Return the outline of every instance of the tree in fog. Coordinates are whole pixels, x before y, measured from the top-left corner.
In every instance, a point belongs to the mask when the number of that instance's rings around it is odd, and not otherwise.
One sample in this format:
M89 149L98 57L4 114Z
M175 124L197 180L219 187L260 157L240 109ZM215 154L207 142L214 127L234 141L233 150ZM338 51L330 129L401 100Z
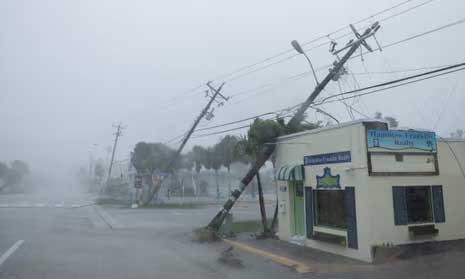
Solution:
M451 133L451 138L462 139L464 138L465 132L463 129L457 129L456 131Z
M248 147L249 143L248 144L247 136L240 136L236 145L234 149L234 158L235 162L239 162L248 166L250 164L251 164L253 159L249 151L250 151ZM250 182L250 187L248 188L253 199L256 197L255 190L256 186L256 182L254 180Z
M230 135L226 135L225 137L221 139L216 148L218 153L221 158L221 162L223 166L227 169L228 175L228 197L231 193L231 184L230 171L231 165L235 160L235 148L238 142L238 138L234 136Z
M10 168L19 172L23 176L29 173L30 172L28 164L24 162L19 160L16 160L10 163Z
M0 190L2 190L7 187L16 185L20 183L24 177L25 176L30 172L28 164L24 162L19 160L14 160L16 161L11 162L9 167L5 164L4 163L0 163L0 172L4 173L0 177L3 181L3 185L0 185Z
M381 112L375 112L375 119L383 120L388 122L390 128L394 128L398 127L399 123L399 122L396 118L388 116L383 116Z
M105 175L105 169L103 165L103 161L102 163L100 159L96 164L94 170L94 175L96 179L96 184L100 186L102 185L103 179Z
M168 169L171 167L175 170L181 167L181 160L177 159L172 166L168 166L175 156L176 152L173 149L162 143L150 143L140 142L136 144L131 162L139 175L145 176L146 181L149 186L148 192L144 204L148 204L158 193L161 187L161 183L158 183L156 188L152 179L152 175L157 174L166 175L173 170Z
M192 177L193 183L196 190L197 191L204 194L206 191L205 183L201 184L199 182L199 176L202 166L202 165L205 155L206 150L202 146L196 145L192 148L192 149L187 155L188 158L191 162L195 171L196 175Z
M254 121L248 131L247 136L243 138L238 144L237 150L240 150L248 156L248 157L255 158L260 152L266 144L274 144L279 136L283 134L283 126L276 121L272 120L263 120L258 118L254 120ZM263 188L261 182L260 173L258 169L256 176L259 196L260 211L263 229L263 235L270 235L270 229L268 228L263 194Z
M0 179L3 179L6 175L8 171L8 167L7 164L6 164L2 162L0 162Z
M223 161L221 150L221 148L219 144L215 144L214 146L207 149L208 155L209 160L210 160L211 167L214 171L215 173L216 193L216 197L218 201L220 198L219 182L218 177L218 173L221 168Z
M256 119L251 126L247 134L247 137L243 137L239 142L236 150L247 155L244 159L249 158L255 158L260 152L266 144L275 144L279 136L314 129L321 127L321 122L314 123L305 121L304 122L292 127L286 124L283 118L278 118L275 120L266 120ZM260 210L263 228L264 236L271 236L273 233L277 218L278 205L276 204L273 220L270 227L268 227L267 222L263 196L263 189L260 177L260 173L258 170L256 177L259 193ZM275 168L275 153L270 158L270 160Z

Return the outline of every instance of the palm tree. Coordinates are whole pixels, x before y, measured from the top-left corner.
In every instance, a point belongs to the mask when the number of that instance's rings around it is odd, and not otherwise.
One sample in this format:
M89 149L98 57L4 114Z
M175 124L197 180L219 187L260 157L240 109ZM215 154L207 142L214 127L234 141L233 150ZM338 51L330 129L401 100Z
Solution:
M230 135L228 135L221 139L222 140L218 143L217 147L219 154L221 157L222 165L227 169L228 175L228 195L232 194L231 193L231 186L230 171L231 165L235 160L235 146L237 145L238 141L237 137Z
M238 150L241 150L250 157L256 157L259 153L262 148L267 144L274 144L278 136L282 135L282 126L278 122L271 120L262 120L258 118L255 119L248 132L247 137L242 138L238 145ZM258 169L256 176L257 184L258 188L259 200L261 219L263 228L263 232L262 236L267 237L271 236L272 233L267 224L267 220L263 194L263 189L260 176L260 172Z

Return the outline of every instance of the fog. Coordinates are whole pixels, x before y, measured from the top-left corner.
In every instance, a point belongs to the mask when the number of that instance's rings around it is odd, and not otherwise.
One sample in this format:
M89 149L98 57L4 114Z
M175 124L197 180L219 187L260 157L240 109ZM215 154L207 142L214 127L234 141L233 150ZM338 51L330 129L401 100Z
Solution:
M292 39L306 42L394 5L401 1L342 1L237 1L223 2L207 0L189 1L48 1L7 1L0 1L0 117L4 122L0 139L0 161L6 162L18 159L28 162L33 173L51 185L70 189L76 184L75 176L80 166L87 166L89 157L107 159L106 147L113 142L114 124L120 122L126 126L117 148L116 160L124 160L138 141L164 142L186 131L207 101L204 96L205 87L192 91L188 90L212 79L217 86L224 80L214 78L288 49ZM450 75L360 98L352 105L370 117L378 111L398 119L401 126L436 130L441 136L448 136L454 129L463 128L465 118L461 112L465 102L463 72ZM459 25L364 56L364 62L359 58L351 60L347 67L354 73L391 71L451 64L462 62L464 49L463 26ZM215 108L215 118L201 123L202 127L219 124L294 105L305 99L314 86L312 74L303 79L288 83L268 92L233 97L222 107ZM377 38L382 46L460 19L465 9L465 2L457 0L436 1L384 22ZM264 70L226 83L222 94L227 96L309 70L304 57L298 56ZM326 46L307 52L317 68L334 61ZM360 87L403 76L395 74L355 75ZM339 102L322 107L343 122L351 119L344 106ZM212 145L221 135L194 139L188 143L187 150L194 144ZM351 76L342 81L343 90L353 89L356 85ZM328 120L325 116L309 111L309 121ZM338 93L337 83L333 83L323 94ZM230 133L238 135L247 131L242 129ZM337 41L343 46L347 41L347 37ZM318 72L320 80L327 71L323 70Z

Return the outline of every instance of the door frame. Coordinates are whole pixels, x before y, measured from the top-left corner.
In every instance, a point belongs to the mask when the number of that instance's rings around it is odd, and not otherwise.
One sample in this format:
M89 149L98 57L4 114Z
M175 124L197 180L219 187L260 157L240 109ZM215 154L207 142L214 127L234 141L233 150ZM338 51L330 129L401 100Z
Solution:
M292 212L289 216L291 220L290 225L291 226L290 231L292 236L305 236L306 232L305 209L305 196L303 192L301 197L299 197L301 200L301 214L296 214L297 210L296 209L296 205L297 191L296 186L300 183L302 187L302 191L304 191L304 185L303 181L288 181L289 194L291 211ZM297 216L301 216L300 229L297 225ZM298 233L299 228L300 230Z

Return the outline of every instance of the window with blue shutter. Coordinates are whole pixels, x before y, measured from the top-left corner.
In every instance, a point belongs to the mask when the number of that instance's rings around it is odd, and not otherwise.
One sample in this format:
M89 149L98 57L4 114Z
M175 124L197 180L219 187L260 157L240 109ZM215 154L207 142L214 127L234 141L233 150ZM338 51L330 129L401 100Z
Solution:
M357 225L356 214L355 191L355 187L345 187L345 208L346 212L347 232L347 243L349 248L358 249Z
M433 186L432 187L432 194L434 218L434 222L437 223L441 223L445 222L445 213L444 206L443 193L442 186L440 185L435 185Z
M307 238L313 238L313 226L314 222L313 215L314 217L313 210L313 192L311 187L305 187L305 205L306 225L306 232Z
M406 194L405 187L399 186L393 186L392 189L393 197L394 217L394 221L395 225L406 225L408 222L408 216L406 198Z

